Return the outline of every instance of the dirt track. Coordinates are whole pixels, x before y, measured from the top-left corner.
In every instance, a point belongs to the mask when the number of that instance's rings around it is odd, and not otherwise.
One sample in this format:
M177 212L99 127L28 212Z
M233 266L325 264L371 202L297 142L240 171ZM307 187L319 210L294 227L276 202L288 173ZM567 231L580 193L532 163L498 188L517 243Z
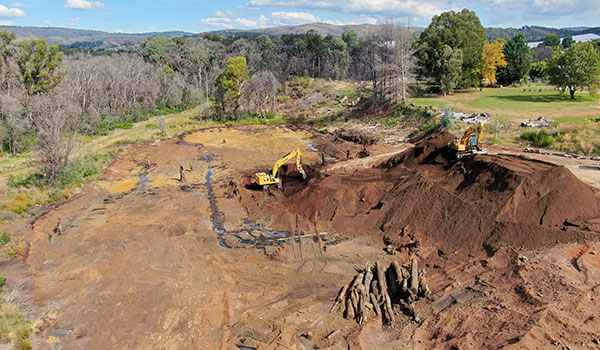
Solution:
M325 151L329 163L344 158L336 148L358 153L363 147L338 140L334 147L324 136L315 136L309 129L246 127L213 129L190 134L174 140L126 146L100 181L87 185L82 196L63 205L35 221L31 235L32 248L28 261L32 268L34 304L47 311L42 336L58 335L60 349L183 349L314 349L491 348L540 349L557 347L598 348L600 340L596 330L600 328L597 301L600 294L600 260L596 226L600 220L558 211L556 218L565 216L574 220L563 243L517 244L520 231L507 231L503 237L518 239L495 242L493 253L478 247L454 254L455 249L441 249L426 237L425 227L418 227L423 243L418 250L403 249L393 256L382 252L384 234L372 234L373 218L353 215L363 205L376 207L379 199L391 193L399 178L413 175L409 171L388 165L387 177L381 177L382 169L365 169L365 164L380 163L376 155L384 150L373 148L373 158L336 164L317 171L321 156L312 147ZM349 283L356 270L375 260L407 262L411 253L427 266L433 296L416 304L425 321L416 325L399 308L396 325L385 329L375 317L362 326L328 311L340 286ZM245 188L253 172L270 168L276 159L296 147L302 148L304 163L313 169L312 190L299 197L305 185L284 179L284 193L274 189L265 192ZM219 241L215 217L221 221L224 232L237 232L252 226L247 238L260 236L262 229L278 229L292 235L283 246L255 248L238 237ZM344 220L314 220L301 200L332 186L337 188L311 204L323 216L337 200L336 215ZM551 165L537 164L540 171L555 171L597 201L599 195ZM48 236L59 219L66 231L60 236ZM405 221L392 221L387 233L400 231ZM185 184L177 182L179 165L187 168ZM206 179L211 181L217 212L212 207ZM293 237L327 232L318 239ZM555 221L549 220L547 232L554 232ZM564 201L562 191L549 199ZM593 231L583 232L583 218ZM435 168L420 170L431 176ZM462 244L460 237L452 236L454 243ZM340 238L341 244L324 246ZM482 221L478 231L488 230ZM330 182L345 175L344 181ZM223 244L240 248L224 249Z

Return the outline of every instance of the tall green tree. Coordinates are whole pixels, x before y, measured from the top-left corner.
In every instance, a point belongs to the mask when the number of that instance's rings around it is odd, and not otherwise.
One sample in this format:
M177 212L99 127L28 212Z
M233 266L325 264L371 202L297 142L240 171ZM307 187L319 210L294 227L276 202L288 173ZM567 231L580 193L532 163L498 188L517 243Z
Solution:
M518 33L509 40L505 45L503 50L507 64L506 66L498 70L498 80L501 84L508 85L519 81L528 75L531 68L533 57L532 51L527 44L525 34L522 33Z
M568 49L569 48L574 44L575 44L575 41L571 35L564 37L561 44L564 49Z
M421 33L417 45L416 55L419 61L420 75L433 78L438 82L445 78L438 74L444 70L434 69L442 56L448 54L447 45L451 49L460 49L462 53L462 61L459 73L463 84L470 85L475 84L478 80L478 73L485 37L485 31L476 13L464 8L461 12L449 11L433 17L431 24ZM453 76L457 72L452 72Z
M548 62L544 60L545 61L539 61L533 64L532 63L532 67L530 71L530 76L534 79L543 80L547 80L548 78Z
M560 37L558 35L554 33L549 33L545 38L543 42L544 45L548 47L556 47L560 45L561 41Z
M166 58L171 49L172 50L177 49L177 44L171 39L161 35L159 35L152 37L148 37L141 45L141 54L143 58L153 63L162 63Z
M549 64L548 71L551 83L563 91L568 90L570 94L571 99L575 99L575 92L578 90L583 90L587 88L591 95L596 95L600 86L600 53L597 52L592 44L588 42L581 42L572 46L564 52L557 49L554 53L552 58Z
M440 76L439 82L441 91L443 95L447 95L450 91L458 85L460 78L461 66L463 62L463 54L461 49L454 49L445 44L434 68L435 73Z
M322 36L318 33L313 30L310 30L306 33L304 41L306 45L306 48L311 55L312 68L311 69L311 75L313 78L320 77L321 65L321 55L325 47L325 44Z
M18 71L19 78L25 89L27 95L31 96L35 94L48 91L55 87L62 79L63 73L57 71L63 59L63 54L57 45L53 44L49 45L46 39L33 39L19 42L18 46L19 52L15 60L17 64L19 72Z
M358 46L359 43L358 36L357 32L353 30L347 30L343 32L341 36L342 40L346 43L349 49L353 49Z
M241 56L236 56L228 59L225 67L221 74L217 77L215 84L217 88L215 95L215 103L214 107L217 114L220 118L231 118L231 114L236 117L239 117L239 102L244 84L249 77L249 73L247 69L247 65L246 58Z

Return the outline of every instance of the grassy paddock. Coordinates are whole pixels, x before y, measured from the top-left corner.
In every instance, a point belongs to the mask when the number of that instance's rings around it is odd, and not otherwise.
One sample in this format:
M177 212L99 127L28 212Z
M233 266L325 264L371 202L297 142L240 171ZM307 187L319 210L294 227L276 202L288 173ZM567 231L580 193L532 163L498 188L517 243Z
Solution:
M575 100L571 100L567 94L562 95L551 86L539 84L533 84L528 86L499 88L487 88L480 92L479 89L471 89L461 90L448 96L431 95L419 98L412 98L410 102L421 105L430 105L442 108L447 106L456 111L462 111L467 113L478 112L489 112L493 117L506 122L517 121L544 116L555 119L559 124L563 118L572 121L582 120L588 117L600 115L600 102L585 92L577 92Z

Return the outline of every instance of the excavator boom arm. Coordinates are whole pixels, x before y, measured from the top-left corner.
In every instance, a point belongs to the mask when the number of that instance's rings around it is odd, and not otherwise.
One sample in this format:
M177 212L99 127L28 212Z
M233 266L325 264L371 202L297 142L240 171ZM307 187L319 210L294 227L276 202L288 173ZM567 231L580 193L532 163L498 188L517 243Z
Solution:
M275 164L272 171L272 176L276 178L280 167L292 158L297 157L296 163L299 170L300 168L301 170L301 153L299 148L295 149L297 150L291 152L287 154L275 163Z

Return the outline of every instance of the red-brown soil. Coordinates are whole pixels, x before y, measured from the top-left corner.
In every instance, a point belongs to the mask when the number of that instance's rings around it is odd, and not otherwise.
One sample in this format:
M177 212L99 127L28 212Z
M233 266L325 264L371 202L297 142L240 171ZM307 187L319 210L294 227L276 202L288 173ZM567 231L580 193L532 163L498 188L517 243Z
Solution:
M33 306L45 325L35 332L34 349L221 349L297 350L488 349L598 349L600 281L598 195L562 167L515 156L476 155L454 161L444 147L449 138L446 134L399 154L399 148L369 146L370 157L345 160L342 150L350 149L352 158L363 146L328 138L310 129L292 130L284 126L219 128L193 133L178 140L126 145L100 180L85 186L81 195L22 225L23 237L31 243L27 282ZM350 282L358 270L373 262L406 264L414 256L426 271L433 294L415 305L424 322L419 325L394 304L395 324L384 328L380 319L372 315L364 326L329 311L339 287ZM227 249L221 246L214 228L212 204L206 182L210 170L214 200L226 231L232 232L252 221L259 225L304 234L328 232L323 242L310 237L293 237L278 247ZM274 188L264 191L243 187L254 171L268 169L280 156L299 146L310 177L306 182L297 179L293 165L287 167L283 191ZM384 253L384 241L400 249L394 256ZM187 183L178 183L179 166L185 166ZM65 229L61 236L50 235L59 220ZM10 268L9 285L23 272ZM322 168L320 151L326 152L328 164ZM51 335L59 340L53 346L46 342ZM338 245L321 246L343 237ZM306 142L315 143L316 153Z
M267 194L278 199L272 203L253 200L246 205L258 216L272 215L274 225L293 231L296 227L285 227L285 216L293 215L292 225L299 225L306 231L311 224L321 231L336 233L346 237L368 234L385 236L392 240L400 239L403 232L411 231L414 238L436 246L446 252L479 253L484 249L493 250L503 245L531 248L569 242L580 242L596 237L599 229L589 220L600 216L599 198L595 190L580 181L567 168L512 155L469 155L458 160L447 144L454 136L445 133L419 143L414 147L369 169L359 170L348 174L314 170L307 184L292 177L284 179L285 187L283 192L274 191ZM251 194L259 198L263 194ZM252 203L258 206L252 210Z

